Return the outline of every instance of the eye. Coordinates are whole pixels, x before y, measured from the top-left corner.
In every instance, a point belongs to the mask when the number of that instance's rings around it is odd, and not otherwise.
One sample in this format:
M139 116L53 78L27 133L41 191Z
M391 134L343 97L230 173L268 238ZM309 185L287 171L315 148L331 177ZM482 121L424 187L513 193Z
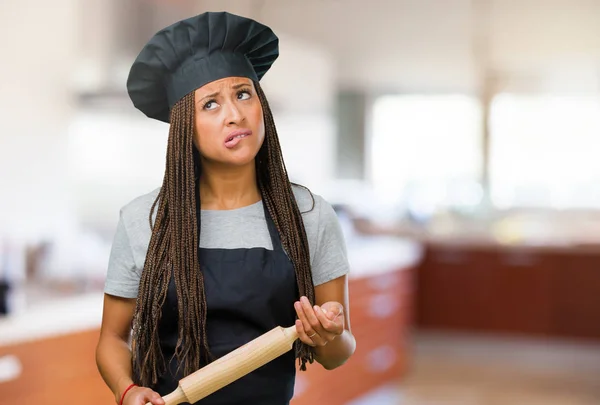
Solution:
M215 100L209 100L204 104L203 109L207 110L211 110L215 108L216 108L217 104Z
M249 90L240 90L237 94L239 100L245 100L250 98L251 96Z

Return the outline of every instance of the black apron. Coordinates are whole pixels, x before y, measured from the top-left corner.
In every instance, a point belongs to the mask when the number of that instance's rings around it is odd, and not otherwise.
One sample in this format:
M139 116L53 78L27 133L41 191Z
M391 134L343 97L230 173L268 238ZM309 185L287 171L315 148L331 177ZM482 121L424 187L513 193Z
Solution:
M294 268L282 247L278 233L268 212L263 204L267 224L274 250L262 248L216 249L199 248L199 259L204 278L204 284L207 306L207 336L211 353L215 359L221 357L278 326L293 326L296 318L294 304L299 297ZM287 405L293 396L296 370L295 366L294 349L278 358L196 403L202 405ZM177 300L174 279L171 278L159 328L161 347L167 361L171 359L167 373L161 377L153 389L162 396L174 391L183 375L175 375L178 363L173 356L178 336L178 319ZM197 215L200 219L200 211L197 206Z

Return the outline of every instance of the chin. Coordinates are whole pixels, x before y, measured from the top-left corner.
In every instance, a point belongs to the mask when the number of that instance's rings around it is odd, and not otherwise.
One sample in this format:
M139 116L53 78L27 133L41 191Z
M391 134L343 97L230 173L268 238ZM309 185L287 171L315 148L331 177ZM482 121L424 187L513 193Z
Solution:
M249 151L244 153L237 153L222 160L223 163L225 164L237 166L244 166L254 162L257 153L253 153Z
M246 166L254 162L254 158L250 158L252 159L236 160L232 160L225 162L224 163L228 165L240 167Z

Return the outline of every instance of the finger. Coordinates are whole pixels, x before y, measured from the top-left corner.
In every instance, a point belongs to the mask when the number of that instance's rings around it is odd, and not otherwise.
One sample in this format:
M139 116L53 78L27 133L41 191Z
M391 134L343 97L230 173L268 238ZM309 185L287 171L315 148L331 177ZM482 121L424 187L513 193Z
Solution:
M334 324L340 327L341 329L340 333L343 332L345 323L344 308L343 304L335 303L328 303L324 305L331 304L328 307L328 311L327 316L332 322Z
M154 392L153 393L151 401L153 405L164 405L165 403L164 399L158 393Z
M329 332L329 334L338 334L336 333L339 329L339 326L331 320L328 317L323 309L318 306L314 306L314 311L316 316L320 322L325 332Z
M341 325L337 322L328 319L323 310L317 306L315 306L315 313L318 318L322 322L324 330L320 335L329 342L333 341L334 339L342 333L344 329L343 325Z
M321 309L324 315L330 320L336 319L335 318L335 313L331 311L329 311L323 307L321 307Z
M298 333L299 337L300 340L304 343L308 345L313 347L316 346L316 345L312 339L308 337L307 333L304 329L303 324L301 320L296 320L296 329Z
M317 317L316 317L314 309L311 305L309 301L306 297L302 297L300 301L304 310L305 316L309 324L315 332L319 334L323 329L321 323Z
M317 346L323 346L328 342L320 337L320 332L311 323L308 319L309 313L315 319L315 323L317 323L322 333L322 327L321 329L320 324L314 315L312 308L309 303L309 310L307 311L304 305L300 302L296 302L295 305L296 311L301 322L308 339L313 342Z
M311 327L310 322L309 322L305 313L303 305L299 302L296 302L294 306L295 306L296 312L300 321L302 322L303 328L307 336L312 336L316 331Z
M141 403L144 404L161 405L165 405L165 402L163 398L156 392L148 388L146 388L142 393L141 397L140 395Z
M330 314L330 318L334 323L344 325L344 310L343 306L339 306L337 309L333 309L328 313Z
M327 315L329 319L333 320L340 316L343 313L344 309L342 305L338 303L333 303L329 302L325 304L322 306L327 307Z

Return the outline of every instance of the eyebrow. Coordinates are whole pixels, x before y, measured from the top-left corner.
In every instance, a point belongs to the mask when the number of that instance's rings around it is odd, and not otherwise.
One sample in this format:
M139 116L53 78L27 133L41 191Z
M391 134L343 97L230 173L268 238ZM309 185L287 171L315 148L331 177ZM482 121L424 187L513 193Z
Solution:
M213 98L220 94L220 92L216 92L205 96L201 98L198 102L199 103L204 100L208 98ZM250 84L248 83L242 83L232 86L233 89L236 90L245 86L250 87Z

